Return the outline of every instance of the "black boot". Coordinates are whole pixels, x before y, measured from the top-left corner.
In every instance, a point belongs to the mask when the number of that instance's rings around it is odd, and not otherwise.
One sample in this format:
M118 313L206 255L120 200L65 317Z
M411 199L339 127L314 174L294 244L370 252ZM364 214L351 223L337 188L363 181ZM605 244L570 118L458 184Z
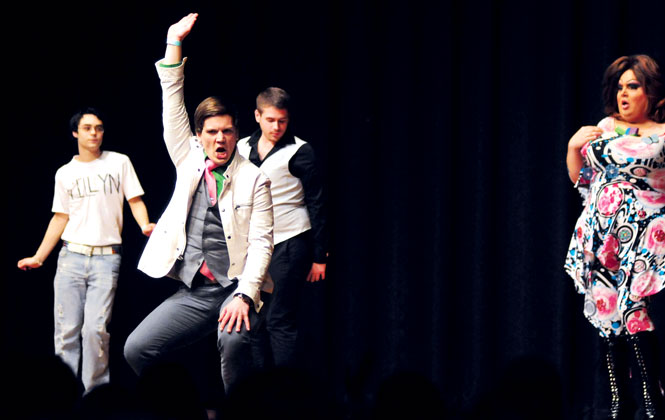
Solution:
M628 338L636 368L636 375L640 382L644 409L646 418L662 420L665 416L663 399L658 378L659 368L659 358L663 356L658 352L657 339L654 332L650 331L646 331L631 335Z
M607 337L603 339L605 348L606 364L611 395L611 400L609 418L614 420L630 418L630 414L632 410L632 403L628 393L629 388L628 379L629 374L627 360L627 352L626 343L623 337Z

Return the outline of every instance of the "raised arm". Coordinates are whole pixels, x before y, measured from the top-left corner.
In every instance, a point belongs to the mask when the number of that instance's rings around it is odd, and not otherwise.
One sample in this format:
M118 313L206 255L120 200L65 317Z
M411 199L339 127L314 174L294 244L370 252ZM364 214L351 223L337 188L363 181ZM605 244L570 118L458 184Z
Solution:
M24 270L41 267L43 263L50 254L59 241L69 220L67 214L63 213L55 213L48 225L45 235L37 251L34 256L21 259L17 265L19 269Z
M190 14L171 26L167 33L165 57L156 64L162 89L164 138L170 157L177 168L189 152L191 147L190 140L193 135L184 101L184 60L182 56L182 42L189 33L196 20L197 14Z

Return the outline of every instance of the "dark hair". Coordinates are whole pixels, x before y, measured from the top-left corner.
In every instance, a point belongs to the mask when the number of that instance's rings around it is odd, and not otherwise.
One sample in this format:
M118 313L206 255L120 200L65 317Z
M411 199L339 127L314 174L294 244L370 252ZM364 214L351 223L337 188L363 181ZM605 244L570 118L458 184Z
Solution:
M238 120L236 108L231 104L224 101L218 97L213 96L205 99L197 106L194 116L194 120L195 130L197 134L201 133L203 129L204 121L208 118L216 116L229 115L232 119L233 126L237 132L238 126Z
M643 87L648 99L649 106L647 114L654 121L660 123L665 122L665 85L658 64L650 57L646 55L632 55L619 57L606 70L603 78L602 87L603 100L605 113L609 116L617 117L619 115L617 101L618 82L621 76L625 71L630 70L634 72L637 79Z
M270 87L259 93L256 99L256 107L261 113L267 107L271 106L283 110L289 110L290 96L286 91L280 88L276 87Z
M78 111L71 117L70 122L70 128L72 132L78 132L78 128L80 121L84 115L90 114L96 116L99 120L103 122L104 120L101 113L96 109L91 107L87 107L82 109Z

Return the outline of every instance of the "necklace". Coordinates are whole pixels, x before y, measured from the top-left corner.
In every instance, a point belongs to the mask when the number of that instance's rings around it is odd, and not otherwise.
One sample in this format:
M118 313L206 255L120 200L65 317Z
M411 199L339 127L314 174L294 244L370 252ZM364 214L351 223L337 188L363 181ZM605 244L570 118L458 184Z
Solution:
M618 127L615 127L615 132L622 136L625 135L638 136L639 130L639 128L635 127L629 127L625 128L616 126Z

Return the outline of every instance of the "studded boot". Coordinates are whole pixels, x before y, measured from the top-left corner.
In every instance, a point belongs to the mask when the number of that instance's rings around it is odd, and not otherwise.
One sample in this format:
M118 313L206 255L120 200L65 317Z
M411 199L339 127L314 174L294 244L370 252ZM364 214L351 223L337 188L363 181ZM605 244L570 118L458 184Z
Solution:
M659 360L662 356L658 351L655 333L651 331L646 331L629 336L628 339L636 372L641 388L641 392L645 418L663 420L665 417L663 397L658 378L659 368L658 364Z
M628 370L625 341L623 337L607 337L603 339L605 350L606 364L609 382L611 397L609 419L616 420L621 420L630 418L629 414L632 410L632 401L629 397Z

